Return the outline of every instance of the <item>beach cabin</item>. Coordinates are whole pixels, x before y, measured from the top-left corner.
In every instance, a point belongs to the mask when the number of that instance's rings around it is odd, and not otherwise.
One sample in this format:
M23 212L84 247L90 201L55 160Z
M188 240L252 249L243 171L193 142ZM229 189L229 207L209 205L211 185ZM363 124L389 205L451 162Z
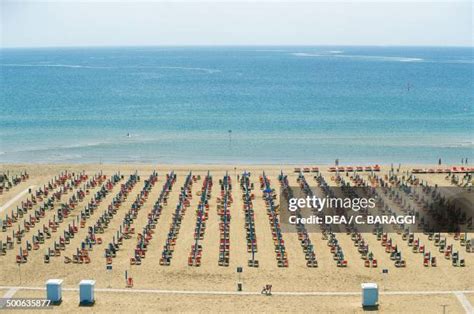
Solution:
M377 307L378 305L378 287L376 283L364 283L360 286L362 286L362 305L364 308L367 307Z
M80 304L83 305L93 305L95 301L94 296L94 294L95 280L82 280L79 284L79 290Z
M52 304L57 304L61 303L62 299L62 284L63 280L61 279L49 279L46 283L46 299L51 301Z

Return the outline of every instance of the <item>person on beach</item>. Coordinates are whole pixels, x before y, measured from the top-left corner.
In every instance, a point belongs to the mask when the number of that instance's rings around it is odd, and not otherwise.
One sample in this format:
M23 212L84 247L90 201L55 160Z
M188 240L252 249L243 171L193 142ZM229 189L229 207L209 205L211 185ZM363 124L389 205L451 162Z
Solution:
M439 158L438 165L442 165L440 164L442 163L441 158Z

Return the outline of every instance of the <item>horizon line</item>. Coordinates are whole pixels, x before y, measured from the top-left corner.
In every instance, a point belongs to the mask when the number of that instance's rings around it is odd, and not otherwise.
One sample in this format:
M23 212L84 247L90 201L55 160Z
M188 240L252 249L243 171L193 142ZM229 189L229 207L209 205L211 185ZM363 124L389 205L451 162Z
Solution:
M387 44L216 44L154 44L110 45L56 45L34 46L6 46L0 45L0 50L9 49L30 49L73 48L133 48L137 47L144 48L158 48L162 47L167 48L188 48L195 47L210 48L214 47L218 48L227 47L382 47L404 47L409 48L413 47L424 48L474 48L474 42L470 45L421 45Z

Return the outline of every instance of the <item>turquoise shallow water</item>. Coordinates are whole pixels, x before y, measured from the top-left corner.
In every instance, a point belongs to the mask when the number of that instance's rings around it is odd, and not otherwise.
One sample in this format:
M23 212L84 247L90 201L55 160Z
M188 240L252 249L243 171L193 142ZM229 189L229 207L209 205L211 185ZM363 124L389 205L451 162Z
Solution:
M440 157L446 162L457 162L466 157L473 160L474 48L344 47L236 47L208 48L200 47L178 48L134 47L125 48L1 49L1 73L0 162L94 162L225 163L332 163L336 157L343 163L389 163L393 162L434 163Z

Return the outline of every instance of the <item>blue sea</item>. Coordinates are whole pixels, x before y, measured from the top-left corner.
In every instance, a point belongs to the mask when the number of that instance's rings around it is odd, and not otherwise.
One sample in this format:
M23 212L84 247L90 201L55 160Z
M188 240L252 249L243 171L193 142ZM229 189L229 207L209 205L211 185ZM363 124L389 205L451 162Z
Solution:
M1 49L1 80L0 163L87 163L91 162L138 163L189 163L330 164L338 157L340 164L437 163L439 158L448 163L458 163L466 157L473 161L474 48L401 47L118 47L114 48L71 48Z

